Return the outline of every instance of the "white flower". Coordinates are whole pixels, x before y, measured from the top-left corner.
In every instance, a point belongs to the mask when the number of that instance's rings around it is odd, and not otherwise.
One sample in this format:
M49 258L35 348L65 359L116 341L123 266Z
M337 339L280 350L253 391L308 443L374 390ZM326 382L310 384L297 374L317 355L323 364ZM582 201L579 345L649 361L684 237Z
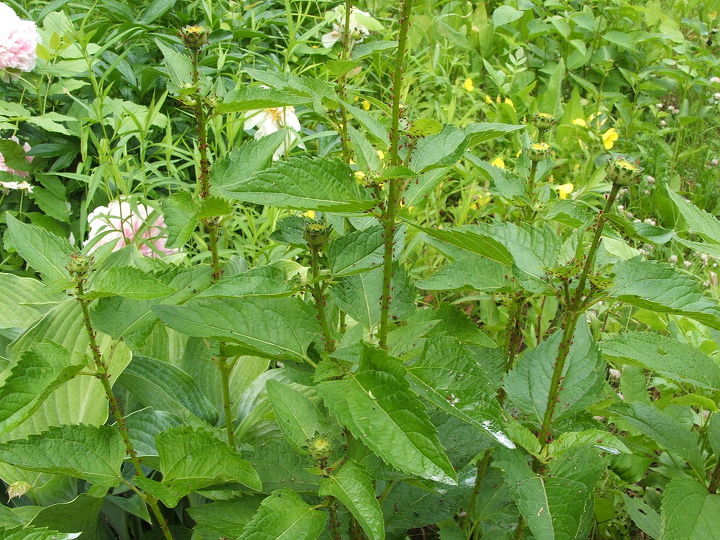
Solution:
M353 7L352 6L349 19L349 25L351 44L358 42L362 42L370 33L370 28L366 25L375 20L371 18L369 13ZM333 11L334 15L333 30L321 37L322 43L325 48L329 48L342 39L345 20L345 10L344 6L338 6Z
M281 155L286 154L295 142L299 140L299 133L301 129L300 123L293 106L288 107L268 108L260 110L249 111L244 124L244 129L248 130L253 128L257 128L253 138L258 139L276 132L283 128L289 128L285 140L275 152L273 156L273 160L279 159ZM298 146L304 149L305 147L303 143L299 141Z
M10 190L25 190L30 193L34 192L33 191L33 186L26 181L17 182L13 181L8 182L0 181L0 186L5 189Z

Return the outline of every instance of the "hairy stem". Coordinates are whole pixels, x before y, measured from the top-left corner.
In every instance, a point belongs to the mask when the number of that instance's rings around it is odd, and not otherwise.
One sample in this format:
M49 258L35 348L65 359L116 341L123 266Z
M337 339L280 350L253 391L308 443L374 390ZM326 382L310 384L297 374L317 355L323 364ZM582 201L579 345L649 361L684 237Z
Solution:
M341 102L340 107L340 136L343 159L344 163L349 163L351 158L351 153L348 132L348 116L346 108L342 102L346 100L346 93L347 73L343 73L338 79L338 87L337 92ZM352 41L352 37L350 33L350 17L352 9L352 4L350 0L345 0L345 14L343 24L342 46L341 61L349 61Z
M381 348L387 348L387 337L389 330L389 318L393 270L393 253L396 211L401 197L403 186L403 179L399 178L388 179L388 192L383 211L382 217L384 236L383 265L383 275L380 320L378 334L378 341ZM395 166L400 165L402 161L399 151L400 135L400 102L403 90L403 80L405 56L412 4L412 0L402 0L399 23L398 46L395 59L395 69L393 77L392 118L390 137L390 165Z
M232 362L228 362L227 358L222 356L215 358L221 374L221 380L224 418L228 444L233 448L236 448L235 440L229 382L233 364Z
M716 494L720 485L720 457L710 476L710 480L708 490L712 494Z
M84 324L88 338L93 360L97 371L97 377L101 382L109 403L109 407L125 445L126 452L130 459L138 476L144 476L140 462L129 435L127 424L124 418L110 381L109 369L102 356L97 340L97 335L90 318L89 309L89 302L84 295L84 278L79 276L76 287L76 298L81 306ZM174 540L171 532L155 498L149 494L144 494L145 499L156 519L166 540Z
M587 278L593 267L596 253L600 242L605 222L619 190L619 186L614 183L604 208L598 215L596 219L594 237L586 257L575 292L569 301L564 311L563 324L563 333L554 367L545 411L539 435L540 442L543 447L548 444L553 416L559 397L565 364L569 353L576 324L582 312L585 295L585 287Z
M335 349L335 344L328 321L325 310L325 298L322 284L317 281L320 273L319 250L315 247L311 246L311 270L314 283L311 289L317 313L317 317L320 323L324 341L324 347L326 352L331 352Z

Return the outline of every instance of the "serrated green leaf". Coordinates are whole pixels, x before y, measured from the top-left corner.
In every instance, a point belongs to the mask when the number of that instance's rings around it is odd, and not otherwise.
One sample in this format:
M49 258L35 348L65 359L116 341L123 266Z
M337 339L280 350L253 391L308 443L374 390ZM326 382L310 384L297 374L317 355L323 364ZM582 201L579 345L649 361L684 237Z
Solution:
M323 423L319 410L305 395L291 387L276 380L268 380L267 385L267 393L275 415L276 421L287 438L296 448L301 449L307 447L308 441L312 440L321 429Z
M319 339L320 329L312 307L296 298L198 298L189 301L182 305L158 305L153 308L155 312L165 324L187 335L198 337L211 337L243 345L258 355L281 359L293 360L303 362L307 357L307 349L310 343Z
M459 511L466 492L460 487L446 489L446 485L439 489L437 485L427 482L399 482L382 501L386 532L400 534L402 538L409 529L418 528L452 517Z
M682 477L673 479L666 485L663 495L661 509L661 521L660 540L720 540L720 495L709 494L706 487L694 480Z
M164 63L170 78L174 85L180 88L184 85L192 83L192 68L190 58L174 49L157 40L156 43L162 54L164 59Z
M209 180L212 192L223 195L225 191L232 192L236 187L240 187L255 173L266 168L272 161L273 154L285 139L287 134L286 130L280 130L256 140L250 140L245 142L214 163Z
M228 93L222 102L218 104L215 110L217 114L223 114L233 112L242 112L272 108L301 105L311 103L312 99L306 96L288 92L283 90L244 85L240 88L234 90Z
M503 290L511 287L512 283L511 279L512 273L508 267L493 260L468 253L462 255L452 262L441 267L431 276L416 283L418 288L426 290L450 290L467 289L490 292Z
M360 524L370 540L381 540L385 538L383 514L375 494L372 479L364 468L352 461L347 461L340 469L321 481L318 494L322 496L332 496L339 500L352 514Z
M165 222L167 226L168 238L168 247L175 248L184 245L190 238L196 227L199 214L199 208L191 193L187 192L179 192L173 194L163 202L162 207Z
M392 358L382 351L363 345L359 371L345 380L321 382L317 387L326 404L343 423L375 453L395 468L406 473L449 484L455 484L455 473L447 457L441 449L434 426L430 423L422 403L412 391L405 379L405 370L397 359Z
M337 160L324 158L300 157L278 162L266 170L259 171L250 176L241 177L230 186L226 185L219 192L230 199L285 208L334 212L358 212L374 207L377 203L361 190L350 169L347 165Z
M671 189L670 184L666 184L666 192L684 219L690 231L703 237L704 239L720 245L720 221L714 216L699 208L676 193Z
M116 428L108 426L67 425L55 427L37 435L32 435L26 439L16 440L0 443L0 461L28 470L58 474L64 474L83 479L98 486L111 487L119 485L121 481L120 468L125 456L125 448L120 433Z
M550 462L548 474L543 477L536 475L528 463L526 456L519 452L499 448L495 462L496 466L502 469L522 515L536 540L578 539L587 537L593 522L593 491L603 472L604 464L596 452L587 447L577 447Z
M361 171L372 172L378 172L381 168L381 162L377 152L363 134L348 124L348 136L355 149L354 153Z
M87 293L88 298L97 298L107 296L117 296L140 300L144 300L165 297L177 291L163 283L155 277L137 268L129 266L125 267L113 267L98 273L94 278L91 285L91 290Z
M288 490L278 490L262 501L257 512L246 526L242 536L237 540L315 540L320 537L325 525L326 518L324 513L314 509L302 500L295 492Z
M690 276L666 264L638 259L617 262L614 267L615 278L608 293L617 299L639 307L662 313L668 313L682 315L698 321L715 329L720 329L720 306L712 299L704 295L700 283Z
M674 453L686 459L691 466L701 474L704 474L704 463L700 449L699 438L697 432L691 431L676 419L650 404L638 402L617 404L607 408L612 415L620 417L633 428L650 438L659 444L661 448Z
M72 540L79 537L82 533L64 533L43 527L33 527L19 526L12 528L4 528L0 527L0 535L5 540Z
M720 367L709 357L693 346L676 341L668 337L659 334L644 332L631 332L622 334L602 342L602 348L603 354L621 362L631 363L654 371L677 381L684 382L712 390L720 390Z
M71 364L70 356L67 350L55 343L37 343L23 353L20 359L11 369L9 374L0 388L0 433L11 431L31 416L40 406L53 390L74 377L85 366L81 364Z
M490 259L507 266L512 265L514 261L512 255L502 243L492 237L487 231L470 226L445 230L417 226L418 228L431 237Z
M612 434L598 429L589 429L578 432L571 432L563 433L556 438L552 440L548 446L548 453L552 456L556 456L577 446L592 446L600 450L606 451L612 454L626 453L628 454L633 453L622 441Z
M200 293L197 297L278 297L289 296L297 290L286 279L286 272L274 266L261 266L221 279Z
M262 490L262 484L253 467L234 450L225 443L216 438L212 432L179 425L161 433L155 438L160 462L159 468L163 476L162 485L165 489L159 491L158 496L170 507L176 506L181 497L207 487L227 483L239 483L255 490Z
M549 398L552 375L557 358L563 331L557 331L535 348L525 351L517 360L514 367L506 376L504 386L509 400L518 407L538 426L542 423ZM599 352L591 336L587 325L581 322L576 327L569 355L564 365L562 387L559 393L553 421L569 416L580 411L597 400L602 394L605 384L605 370Z
M188 508L187 512L196 523L194 530L217 536L228 537L239 537L256 512L262 500L262 496L244 496L244 497L223 501L217 501Z
M644 532L653 539L658 539L660 535L660 514L647 504L638 498L632 498L623 493L623 497L627 511L634 523Z
M362 230L351 232L332 241L328 247L327 253L328 263L331 274L338 277L349 275L382 265L383 228L380 224Z
M40 273L47 279L53 281L69 281L69 274L66 267L69 261L69 256L74 250L66 239L61 238L38 226L23 223L14 218L11 214L7 213L6 218L10 239L14 248L29 265Z

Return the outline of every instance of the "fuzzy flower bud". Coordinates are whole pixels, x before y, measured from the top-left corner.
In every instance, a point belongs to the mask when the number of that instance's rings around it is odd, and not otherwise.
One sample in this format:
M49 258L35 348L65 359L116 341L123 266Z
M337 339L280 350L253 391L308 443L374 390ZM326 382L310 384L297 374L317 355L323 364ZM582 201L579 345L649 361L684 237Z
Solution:
M609 167L607 173L607 178L613 183L620 186L628 186L637 181L643 169L631 161L626 157L618 156L610 160Z
M311 223L306 226L304 234L304 238L310 248L310 249L319 251L325 248L328 242L332 228L328 225L323 223Z
M77 253L70 255L70 260L67 266L69 273L74 276L81 278L85 277L89 271L91 263L90 257Z
M546 143L543 142L539 143L535 143L531 144L528 148L528 152L529 156L532 161L539 161L549 156L551 149L550 145Z
M207 43L208 37L208 31L205 27L198 25L189 25L182 28L179 33L186 47L193 50L197 50L203 47Z
M550 114L546 113L536 113L533 118L533 122L539 130L544 131L551 128L557 124L557 119Z

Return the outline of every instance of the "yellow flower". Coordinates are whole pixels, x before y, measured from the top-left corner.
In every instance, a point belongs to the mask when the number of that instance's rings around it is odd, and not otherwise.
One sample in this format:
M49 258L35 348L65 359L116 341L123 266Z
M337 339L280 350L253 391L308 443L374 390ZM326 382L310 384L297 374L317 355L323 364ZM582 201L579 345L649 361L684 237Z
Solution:
M366 111L368 111L371 107L371 105L369 101L365 100L363 100L362 104L362 108Z
M491 163L491 165L497 168L504 169L506 168L504 161L502 158L498 156Z
M572 183L567 183L557 186L553 186L557 191L560 199L567 199L569 195L573 192L574 187Z
M513 101L509 98L505 98L504 101L504 103L508 105L514 109L515 109Z
M303 213L303 216L307 217L311 219L315 219L316 217L316 212L312 210L310 210Z
M471 92L474 90L474 86L472 78L466 78L463 84L463 88L469 92Z
M613 148L615 141L617 141L619 137L618 131L614 128L610 128L604 133L601 136L604 147L609 150Z
M586 121L582 118L577 118L572 121L572 124L578 126L582 127L586 127L587 125Z
M381 150L376 150L377 154L380 160L384 160L385 158L385 153Z
M363 171L358 171L354 172L354 175L357 180L361 180L365 179L366 175Z
M493 101L491 96L487 95L485 95L485 102L488 104L493 104Z

